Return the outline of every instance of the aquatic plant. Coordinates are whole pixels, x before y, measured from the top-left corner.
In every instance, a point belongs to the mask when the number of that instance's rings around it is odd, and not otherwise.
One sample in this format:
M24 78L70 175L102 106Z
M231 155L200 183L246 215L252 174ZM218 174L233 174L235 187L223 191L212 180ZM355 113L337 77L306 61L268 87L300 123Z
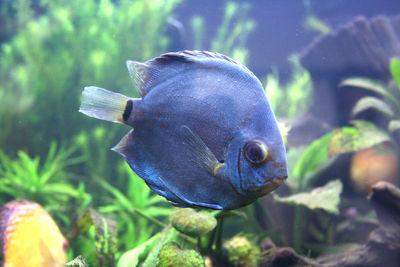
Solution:
M232 266L253 266L261 257L260 250L251 242L245 237L235 237L229 241L224 242L222 239L222 233L223 219L232 216L237 216L237 211L198 211L188 208L174 208L171 215L171 224L166 224L161 232L154 235L146 241L132 249L124 253L120 258L117 265L118 267L133 266L139 265L144 266L204 266L205 258L207 261L222 262L231 262Z
M301 66L298 57L293 55L288 58L291 66L291 76L289 80L286 84L282 85L279 79L279 74L276 68L271 73L266 76L264 83L265 90L271 106L276 116L280 118L293 119L294 117L307 109L311 103L313 86L309 72Z
M124 64L126 59L145 60L166 50L168 39L165 33L166 19L180 0L156 1L143 0L139 1L124 0L116 2L105 0L100 1L92 0L83 2L75 0L40 1L33 5L33 1L5 1L10 10L14 7L21 12L16 16L8 15L8 21L21 20L12 24L17 25L14 36L0 46L0 78L2 82L0 89L2 96L0 100L0 123L5 130L0 133L0 145L8 150L21 147L19 140L26 140L23 146L40 151L41 140L70 140L77 132L92 124L77 113L80 91L90 81L95 80L107 87L119 88L123 91L132 88ZM116 129L109 129L107 134L112 136ZM45 131L40 130L44 125L52 125ZM30 138L24 138L26 133Z
M103 202L107 204L98 207L100 212L106 214L113 213L117 218L117 225L119 233L119 246L122 250L132 248L149 239L156 229L165 226L157 220L159 219L164 220L170 215L171 209L166 200L158 195L153 193L143 180L130 170L129 165L124 162L119 165L118 176L123 178L123 184L118 187L113 186L105 181L100 180L99 182L106 191L106 193L103 197ZM125 188L122 190L117 188Z
M115 257L117 250L117 235L116 222L113 220L102 215L91 208L88 208L77 220L74 227L71 232L69 236L74 239L78 235L82 235L90 229L94 229L94 235L91 239L94 243L99 266L115 266ZM79 253L84 253L85 251L80 250ZM77 260L78 263L81 262Z
M246 64L249 52L245 45L249 35L255 27L255 23L254 20L248 18L248 14L250 10L251 6L249 3L245 3L227 2L223 18L221 23L217 30L216 36L212 39L210 44L206 45L204 43L204 33L205 23L203 18L199 16L194 16L191 21L191 26L194 38L194 49L201 50L208 50L221 53L229 56L241 63Z
M28 200L37 202L42 204L46 210L53 214L59 219L65 218L63 212L65 213L67 204L74 198L86 198L86 194L70 184L70 178L72 175L68 173L67 168L82 162L82 157L72 156L77 149L74 147L66 148L62 146L58 147L56 142L50 143L47 155L42 161L39 156L31 157L24 151L18 151L18 159L12 159L0 151L0 196L7 199Z
M289 177L288 184L292 190L293 195L283 198L275 196L275 200L282 203L296 205L294 227L299 228L303 227L305 212L301 205L312 209L317 207L333 214L338 214L339 195L342 187L341 183L332 181L323 187L312 190L308 195L303 192L312 189L313 184L321 178L324 172L336 159L339 154L355 152L352 163L359 153L366 153L369 149L373 149L375 156L372 163L364 163L369 167L374 168L367 171L377 170L375 166L381 156L385 156L385 165L381 166L386 170L390 169L389 174L383 177L397 180L398 138L397 134L400 129L400 82L400 61L394 58L390 64L393 81L387 86L380 82L360 77L346 79L340 83L339 87L357 87L374 93L378 96L365 96L357 101L352 111L352 115L356 116L367 110L372 109L382 114L388 121L386 130L371 122L363 120L351 120L351 126L344 126L333 130L316 140L304 150L293 149L287 153L289 162L296 162ZM358 174L363 167L351 166L351 174L357 173L357 177L352 178L357 187L367 191L375 180L363 174ZM303 233L294 229L294 248L299 251L302 245ZM340 230L332 228L325 234L332 236L332 231ZM396 170L388 165L390 161ZM296 159L296 154L301 156ZM325 235L320 233L317 235Z
M386 85L381 82L361 77L347 78L338 85L341 87L355 87L373 92L380 97L372 96L367 96L358 100L352 111L352 116L356 116L369 109L372 109L384 115L389 121L387 128L388 132L394 132L400 130L400 59L392 59L390 63L390 68L394 83Z
M305 28L311 31L314 31L323 34L328 34L331 30L329 26L322 20L315 15L312 10L312 4L310 0L303 0L303 4L306 10L306 17L304 20L303 24Z
M35 1L15 0L1 3L1 21L5 21L0 33L6 36L0 46L0 124L2 128L0 135L0 146L3 151L1 161L1 173L7 173L7 177L1 179L1 197L6 199L31 197L40 202L66 226L91 203L97 206L111 203L112 199L102 195L109 192L98 184L98 179L110 179L116 176L116 186L124 189L125 175L117 175L117 157L107 149L116 143L117 131L125 131L118 127L101 127L97 122L96 127L77 112L81 89L91 81L95 80L105 85L125 91L130 90L129 95L136 96L124 64L128 58L143 61L166 51L168 43L168 37L166 32L167 18L181 0L154 1L148 0L97 1L91 0L82 2L77 0ZM47 158L43 143L54 139L74 147L75 151L82 154L79 160L79 166L68 166L71 161L68 157L65 162L53 158L43 167L39 159ZM127 226L126 238L133 230L140 233L131 215L121 218ZM93 244L86 238L73 245L87 252ZM16 160L6 155L23 148L25 152L19 152L20 159ZM71 177L83 180L75 189L71 182ZM59 164L65 164L76 172L72 176ZM148 229L143 221L140 227ZM31 175L41 177L31 179ZM130 243L136 244L132 237ZM147 237L148 232L143 231ZM138 191L140 196L143 191Z

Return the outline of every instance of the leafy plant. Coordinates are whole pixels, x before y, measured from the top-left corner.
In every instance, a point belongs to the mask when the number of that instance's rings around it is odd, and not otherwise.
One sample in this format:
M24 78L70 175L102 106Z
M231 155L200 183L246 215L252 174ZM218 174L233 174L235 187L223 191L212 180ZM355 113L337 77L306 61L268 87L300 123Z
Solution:
M325 34L329 33L331 30L329 26L322 20L315 15L312 10L312 4L310 0L303 0L303 3L306 10L306 16L303 24L305 28L311 31L314 31L318 33Z
M99 211L106 214L111 213L118 217L117 224L119 232L120 248L125 249L132 248L145 241L153 234L157 226L164 227L163 223L159 222L156 218L165 219L170 213L170 207L166 204L166 200L158 195L154 194L142 179L132 172L128 164L124 162L119 166L119 175L125 178L125 184L119 188L126 188L122 191L103 180L98 181L108 194L103 199L106 204L100 207Z
M348 86L361 88L372 92L381 97L371 96L364 97L357 101L352 111L352 115L356 116L369 109L373 109L381 113L389 120L388 127L386 131L375 125L374 123L362 120L355 120L351 121L352 126L346 126L335 129L311 143L297 160L292 172L289 176L288 183L294 194L288 197L283 198L275 196L275 200L282 203L305 206L311 209L317 207L332 213L337 214L337 208L339 197L341 190L341 184L334 182L330 182L324 187L315 189L308 193L303 192L312 188L312 184L319 178L325 169L333 163L338 155L345 153L353 152L372 147L385 142L389 142L397 148L399 147L392 133L400 129L395 127L400 117L400 92L398 87L394 84L387 86L379 82L364 78L348 78L339 84L341 87ZM303 227L303 219L306 211L299 206L295 206L295 212L294 227L299 228ZM392 59L390 66L391 72L393 77L396 82L400 80L400 61L396 59ZM294 235L294 245L295 249L300 250L302 242L302 233L293 229ZM293 150L288 153L289 160L292 155L300 152ZM318 197L314 196L316 193Z
M53 212L59 211L61 207L67 204L73 198L84 197L84 193L74 188L69 182L70 175L67 171L67 167L83 162L81 157L72 156L76 149L74 146L67 149L64 147L57 148L56 142L51 142L48 153L45 159L41 161L39 156L31 157L24 151L18 151L18 159L12 159L0 152L0 194L13 199L21 200L25 199L41 203L48 211Z
M281 118L292 119L297 115L307 109L311 102L312 98L312 81L309 72L303 68L300 64L298 57L292 55L289 59L291 64L292 72L290 80L284 85L280 84L278 70L275 68L271 74L268 74L265 80L265 90L269 101L276 116Z
M352 111L352 116L357 116L362 112L371 109L375 110L385 116L389 121L387 129L390 132L394 132L400 130L400 59L392 59L390 63L390 70L393 78L396 83L397 84L385 85L378 81L360 77L350 78L345 80L340 83L339 87L355 87L373 92L380 97L372 96L366 96L357 101Z
M328 212L335 214L339 214L338 205L340 201L340 194L342 190L342 184L339 180L335 180L330 182L322 187L318 187L314 189L310 192L303 192L286 197L281 197L275 196L275 201L282 203L296 205L303 205L311 209L322 209Z
M206 210L198 211L188 208L174 208L171 215L171 224L165 225L161 233L156 234L141 244L123 254L117 264L118 267L142 265L139 266L204 266L204 261L202 256L212 257L216 262L226 262L229 260L235 266L243 266L242 263L246 261L253 264L245 266L254 266L260 255L260 250L244 236L234 238L224 243L222 239L222 229L224 218L234 215L237 216L237 212L233 211L215 211L211 212Z
M16 6L21 13L16 16L8 14L10 23L17 26L12 37L0 46L0 58L2 63L0 67L1 92L0 105L0 123L5 130L0 133L0 144L6 152L12 148L20 148L21 144L18 140L25 139L24 147L40 151L41 140L69 140L81 129L91 127L96 123L86 119L78 111L80 93L83 87L94 82L106 88L114 88L125 92L132 87L124 62L128 59L144 61L165 51L168 43L168 39L165 32L166 18L180 1L178 0L158 1L142 0L138 1L124 0L118 1L104 0L100 1L92 0L82 2L77 0L35 1L16 0L18 1L6 1L5 5ZM107 135L113 136L117 128L110 126ZM44 125L52 125L44 131L40 130ZM130 90L130 95L135 95L134 90ZM26 134L30 138L24 138Z
M205 23L203 18L199 16L194 16L191 21L191 25L194 36L194 48L199 50L204 49L208 49L212 51L221 53L229 56L241 63L245 64L248 58L248 51L245 46L248 36L253 30L255 26L255 22L248 18L248 13L251 7L249 3L242 3L228 2L225 7L224 17L221 24L218 28L216 36L214 37L209 46L204 46L204 39L203 41Z

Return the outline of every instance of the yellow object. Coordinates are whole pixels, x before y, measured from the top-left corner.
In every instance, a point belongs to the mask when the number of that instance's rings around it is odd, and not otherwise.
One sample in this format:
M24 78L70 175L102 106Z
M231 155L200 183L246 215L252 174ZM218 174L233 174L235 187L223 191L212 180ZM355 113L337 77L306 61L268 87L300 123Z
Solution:
M398 173L397 158L395 150L389 146L381 145L383 146L374 147L362 150L355 153L352 158L350 173L352 183L356 190L360 192L369 193L371 190L374 184L380 181L384 181L396 184L396 181Z
M65 266L66 260L66 250L67 242L54 221L48 213L37 203L26 201L12 201L3 206L0 213L0 237L2 242L2 246L4 258L4 263L3 267L26 267L44 266L52 267Z

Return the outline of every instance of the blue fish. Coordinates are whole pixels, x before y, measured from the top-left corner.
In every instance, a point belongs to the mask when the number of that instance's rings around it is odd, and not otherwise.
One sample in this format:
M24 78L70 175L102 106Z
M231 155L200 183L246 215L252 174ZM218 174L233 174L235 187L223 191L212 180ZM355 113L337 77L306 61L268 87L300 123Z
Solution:
M221 54L205 51L184 51L180 52L167 53L143 63L127 60L127 67L130 75L136 85L141 98L131 98L93 86L85 87L82 96L81 112L91 117L126 124L134 128L112 149L124 157L134 172L143 179L151 189L179 207L202 207L214 209L235 209L249 204L280 186L287 177L287 167L285 147L275 117L266 97L261 82L245 66Z

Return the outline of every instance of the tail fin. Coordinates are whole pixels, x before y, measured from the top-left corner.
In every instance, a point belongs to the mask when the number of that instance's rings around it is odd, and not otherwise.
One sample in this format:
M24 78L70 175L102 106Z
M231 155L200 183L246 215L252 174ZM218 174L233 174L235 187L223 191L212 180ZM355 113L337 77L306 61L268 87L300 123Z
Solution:
M88 87L85 87L82 93L82 98L81 105L79 111L87 115L98 119L110 121L120 123L125 123L126 110L129 98L121 94L112 92L102 88L92 86Z

